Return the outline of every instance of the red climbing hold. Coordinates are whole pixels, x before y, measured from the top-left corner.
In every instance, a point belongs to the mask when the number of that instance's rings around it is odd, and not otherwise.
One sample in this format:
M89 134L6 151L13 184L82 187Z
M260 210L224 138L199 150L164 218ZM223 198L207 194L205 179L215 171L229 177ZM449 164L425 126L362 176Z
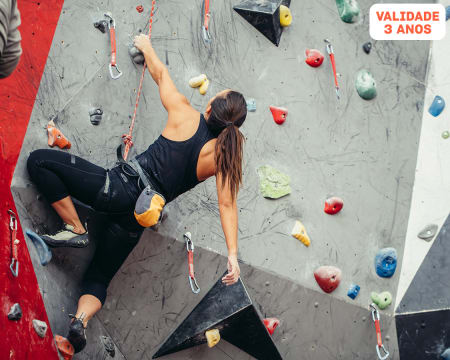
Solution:
M324 60L324 56L319 50L313 49L306 49L305 52L307 58L306 58L305 62L312 67L318 67L322 64Z
M336 213L340 212L343 207L343 201L341 198L337 197L330 197L332 198L328 198L325 202L325 205L324 212L331 215L338 214Z
M280 125L283 124L286 119L288 112L289 111L285 108L270 106L270 111L271 111L275 122Z
M140 13L142 13L144 11L144 7L142 5L138 5L136 8L136 10Z
M314 272L314 276L318 284L324 292L329 293L333 292L339 285L341 280L341 274L342 274L341 270L333 266L321 266Z
M263 320L264 324L266 327L270 335L272 335L279 324L281 322L276 318L267 318Z
M57 334L54 338L55 343L60 355L61 355L64 360L71 360L74 354L74 349L71 343L65 338Z

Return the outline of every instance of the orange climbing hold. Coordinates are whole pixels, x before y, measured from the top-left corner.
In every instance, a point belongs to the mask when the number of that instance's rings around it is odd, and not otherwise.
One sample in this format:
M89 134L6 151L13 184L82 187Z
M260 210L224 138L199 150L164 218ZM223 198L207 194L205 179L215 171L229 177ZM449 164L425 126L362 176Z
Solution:
M57 146L62 149L69 149L71 148L71 144L69 140L63 135L61 131L56 128L55 124L52 120L47 124L48 138L48 145L51 147Z
M336 213L340 212L343 207L343 201L341 198L337 197L330 197L332 198L328 198L325 202L324 212L331 215L338 214Z
M305 61L309 66L314 67L318 67L322 64L324 60L324 56L319 50L313 49L306 49L305 52L306 56L306 60Z
M271 111L275 122L280 125L283 124L286 119L288 112L289 111L285 108L280 107L270 106L270 111Z
M136 10L139 12L137 13L142 13L144 11L144 7L142 5L138 5L136 8Z
M341 280L341 276L342 274L341 270L333 266L321 266L314 272L314 276L317 282L320 287L324 292L329 293L333 292L339 285Z
M63 358L65 360L71 360L74 354L74 349L71 343L65 338L57 334L54 338L55 344L60 354Z
M279 319L275 318L267 318L263 320L264 324L268 331L271 336L280 323Z

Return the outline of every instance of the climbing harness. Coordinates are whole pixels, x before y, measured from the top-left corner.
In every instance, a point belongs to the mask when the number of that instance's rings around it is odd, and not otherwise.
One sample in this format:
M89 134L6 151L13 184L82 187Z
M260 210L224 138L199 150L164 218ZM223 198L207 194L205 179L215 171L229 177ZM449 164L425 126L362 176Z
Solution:
M130 148L133 146L132 138L132 134L136 118L137 110L139 102L143 84L146 68L146 63L144 62L138 90L133 114L132 119L129 130L128 134L123 134L122 137L125 147L122 157L125 162L127 159ZM152 4L149 22L149 40L151 37L152 27L154 11L156 0L152 0Z
M380 317L379 312L376 307L375 304L371 303L370 306L372 313L372 317L375 324L375 326L377 337L377 342L376 349L378 357L380 360L384 360L388 358L389 357L389 353L382 343L382 338L380 326ZM383 355L382 356L380 349L385 354Z
M324 41L326 44L326 48L329 55L332 66L334 77L334 78L336 93L338 100L340 99L340 94L338 82L337 77L336 66L335 62L334 51L333 47L331 43L328 39L324 39Z
M203 7L202 5L203 10L202 12L204 16L204 19L202 27L202 34L204 42L208 44L211 42L211 37L209 31L209 23L210 17L209 4L209 0L204 0L203 3Z
M16 237L17 231L17 221L15 213L11 210L9 208L8 212L10 219L9 225L10 229L11 254L11 261L10 268L12 273L14 277L18 277L19 270L18 251L17 246L19 242Z
M111 61L109 65L109 69L110 73L112 79L118 79L122 74L122 73L119 69L116 63L116 46L115 25L115 21L111 14L110 13L106 13L103 15L109 19L108 23L108 27L110 32L111 50ZM116 71L116 75L114 74L113 69L113 67Z
M197 283L195 278L194 271L193 257L194 249L194 245L191 239L191 234L192 233L188 232L184 234L184 237L188 254L188 263L189 273L188 277L191 288L193 293L197 294L200 292L200 288Z

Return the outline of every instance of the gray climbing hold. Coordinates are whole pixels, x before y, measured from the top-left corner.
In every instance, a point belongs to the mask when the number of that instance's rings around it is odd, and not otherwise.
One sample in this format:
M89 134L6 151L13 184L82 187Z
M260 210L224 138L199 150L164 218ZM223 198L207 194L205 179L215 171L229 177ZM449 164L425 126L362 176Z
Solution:
M42 338L44 338L46 334L46 332L48 328L47 324L45 322L35 319L32 322L34 329L38 335Z
M45 266L49 263L52 258L52 253L49 249L47 245L42 239L41 237L34 232L29 229L26 229L26 234L33 244L34 245L39 257L41 265Z
M258 168L257 171L260 181L260 191L263 197L268 198L277 199L284 196L289 194L291 192L290 183L290 177L287 175L268 165L265 165Z
M438 225L434 224L429 224L419 232L417 236L421 239L429 241L431 241L436 234L438 229Z
M369 40L369 42L364 43L362 47L365 53L368 54L369 54L372 48L372 44Z
M360 12L360 8L358 2L355 0L336 0L336 3L339 15L342 21L346 22L347 23L352 23L356 21Z
M375 98L377 94L376 86L376 82L372 74L368 70L362 69L357 74L355 82L355 86L357 91L361 98L368 100Z
M145 60L144 56L140 50L135 47L136 46L131 45L129 48L129 54L131 58L134 63L140 65L144 64Z
M251 98L250 98L246 100L247 107L247 111L250 112L255 112L256 110L256 103L255 99Z
M8 314L8 319L14 321L20 320L22 316L22 311L20 305L17 303L15 303L11 308Z
M101 108L94 108L89 111L90 120L93 125L97 125L101 122L102 118L103 112Z
M100 336L101 341L107 353L112 357L116 356L115 355L115 345L111 338L107 336Z

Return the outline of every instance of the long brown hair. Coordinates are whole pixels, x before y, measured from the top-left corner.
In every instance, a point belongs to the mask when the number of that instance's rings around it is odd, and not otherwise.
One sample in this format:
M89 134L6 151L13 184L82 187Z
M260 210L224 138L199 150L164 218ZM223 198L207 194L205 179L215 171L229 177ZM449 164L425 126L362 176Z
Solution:
M217 135L217 139L215 147L216 174L220 174L222 178L222 187L228 183L234 201L242 181L242 171L243 145L245 138L239 129L245 120L247 113L247 108L245 99L243 95L236 91L229 91L222 96L217 96L211 103L211 111L208 118L207 123L210 130Z

